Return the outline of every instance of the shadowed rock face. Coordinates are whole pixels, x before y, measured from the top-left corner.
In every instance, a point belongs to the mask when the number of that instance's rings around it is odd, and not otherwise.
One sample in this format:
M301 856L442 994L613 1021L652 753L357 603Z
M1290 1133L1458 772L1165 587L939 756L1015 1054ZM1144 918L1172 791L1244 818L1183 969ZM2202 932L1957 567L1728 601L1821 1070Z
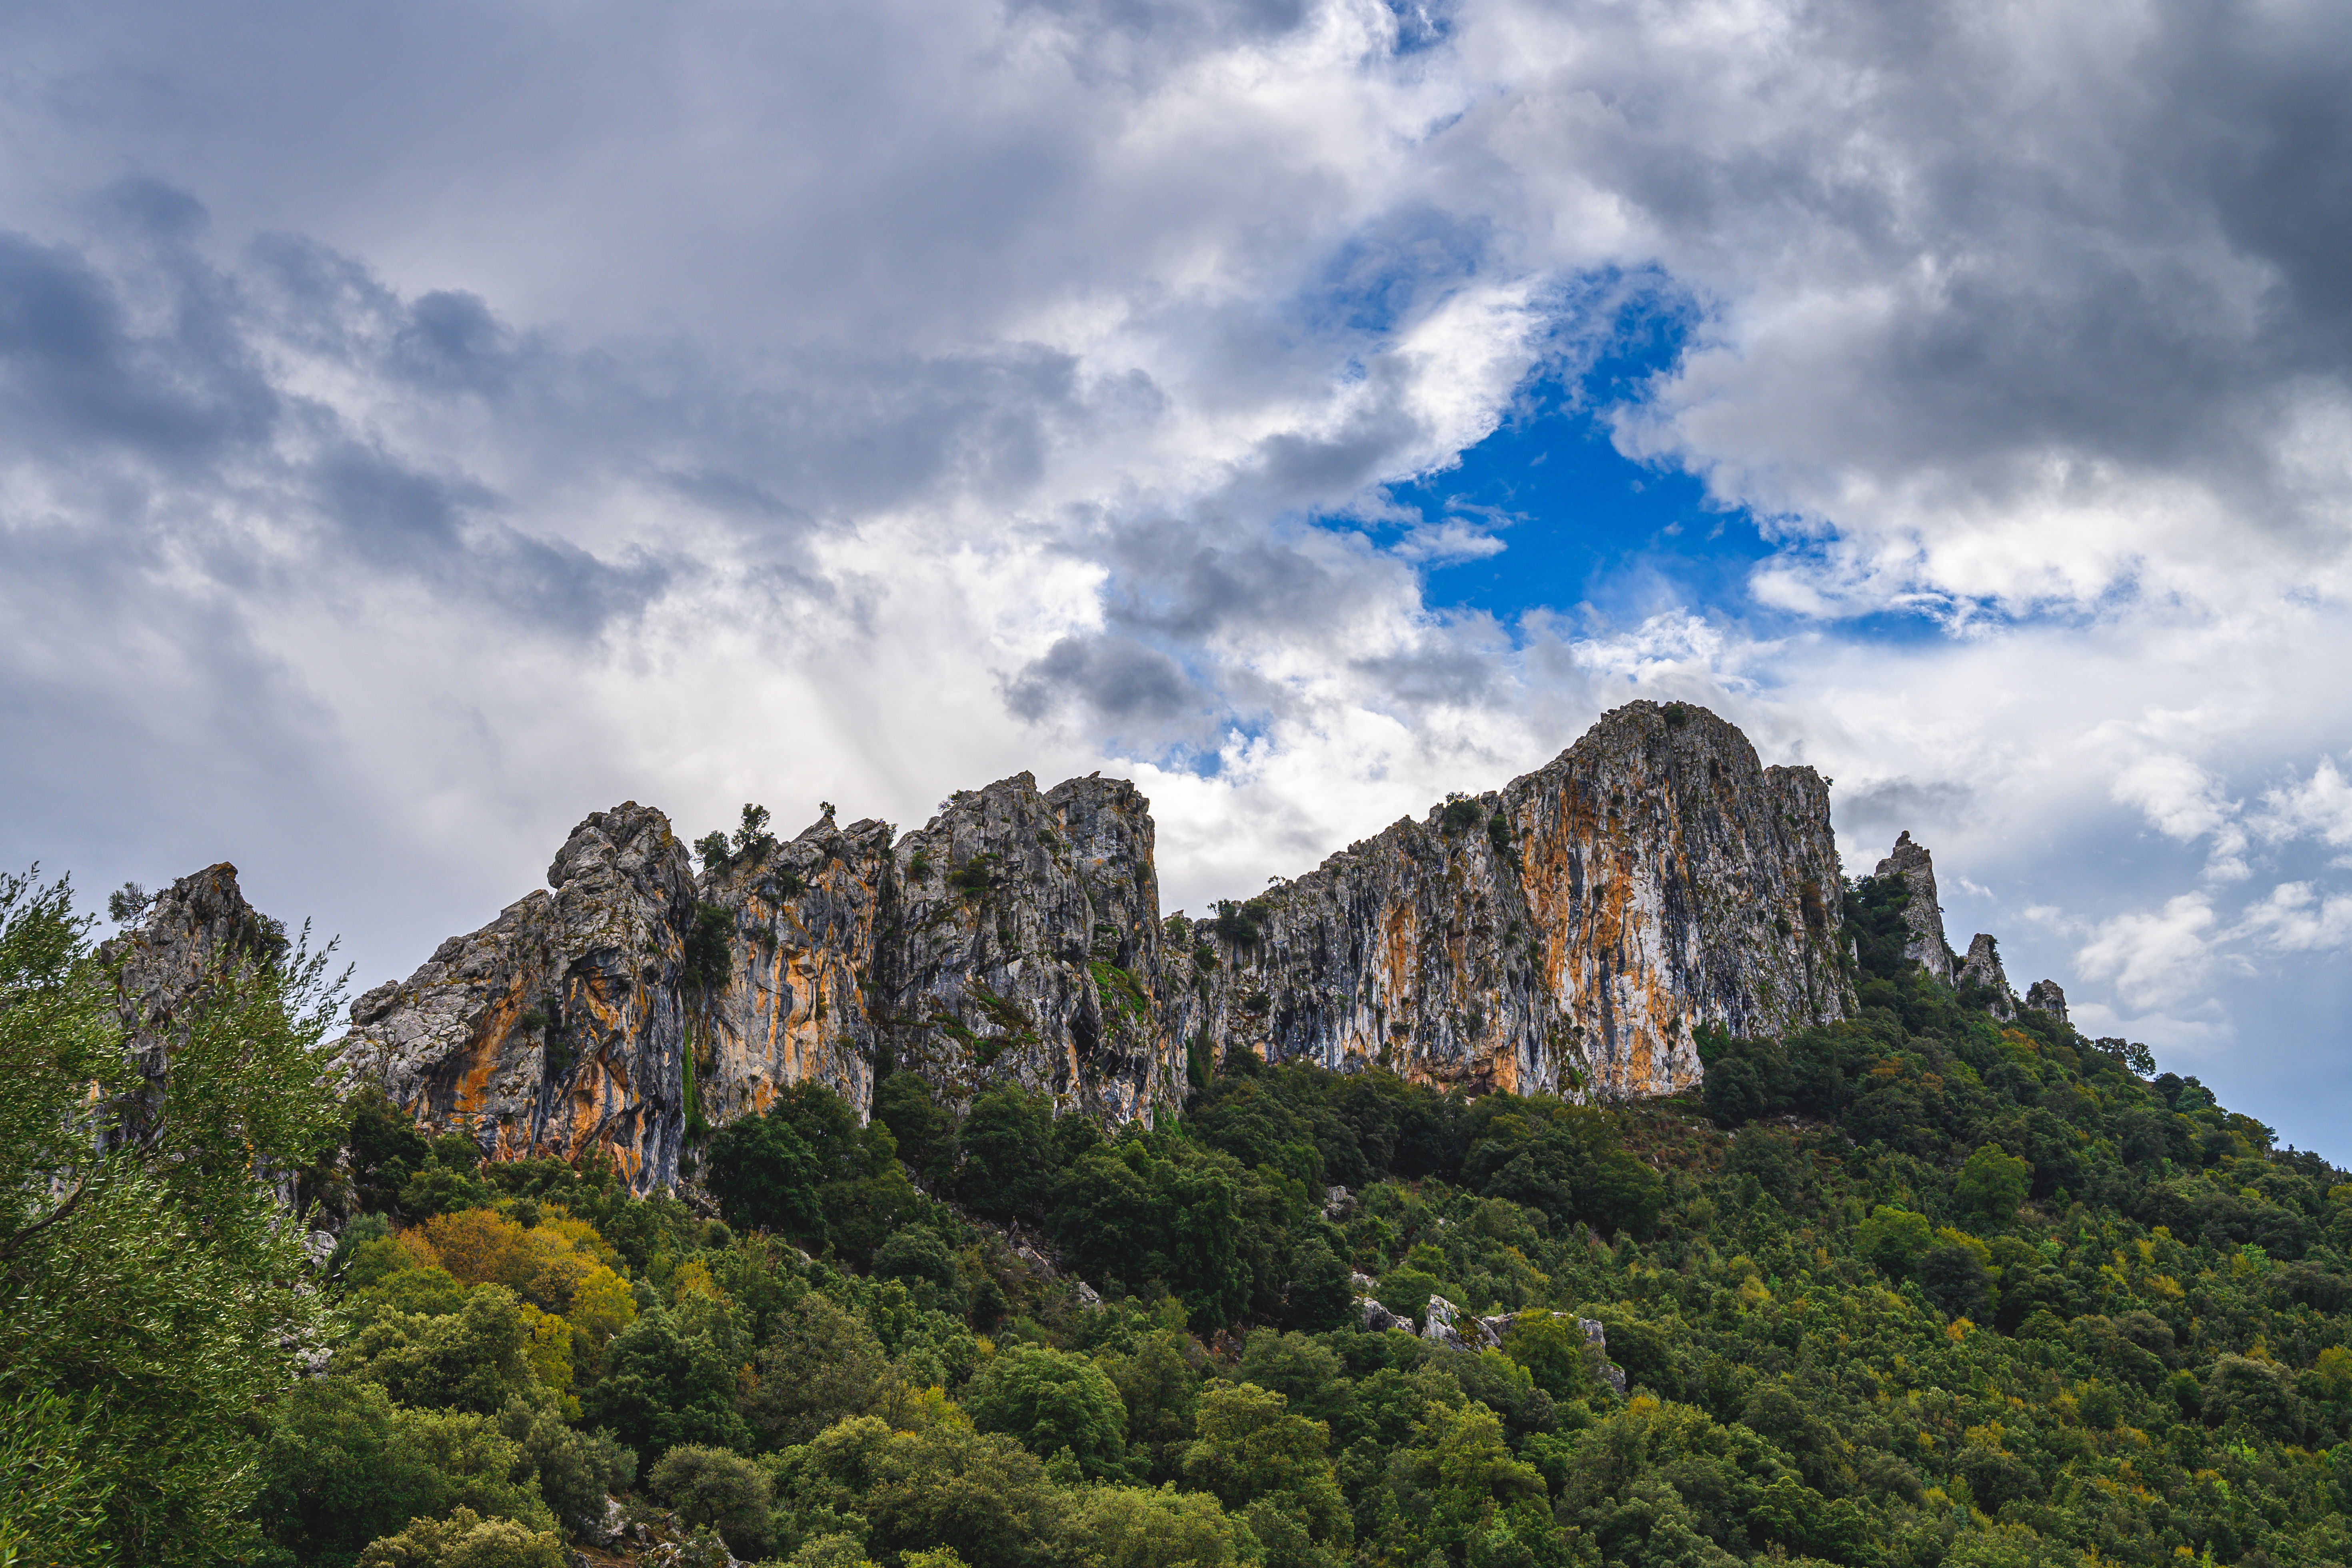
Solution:
M2053 1015L2062 1023L2070 1019L2063 990L2053 980L2044 979L2031 984L2025 996L2024 1005Z
M1215 964L1202 964L1175 943L1161 984L1184 1038L1339 1067L1379 1064L1434 1082L1528 1091L1584 1089L1608 1095L1667 1094L1698 1081L1696 1032L1706 1025L1753 1035L1844 1016L1851 1006L1833 938L1839 873L1825 784L1809 768L1764 768L1737 729L1701 709L1640 702L1612 711L1554 763L1502 788L1397 824L1253 902L1254 942L1225 919L1186 932L1210 935Z
M467 1128L496 1157L608 1149L640 1190L674 1181L686 1129L688 1084L711 1123L759 1111L790 1084L815 1078L866 1110L884 1064L919 1074L957 1107L996 1082L1045 1090L1063 1109L1110 1121L1155 1117L1181 1104L1187 1043L1350 1068L1381 1063L1423 1080L1485 1088L1663 1094L1698 1080L1697 1029L1754 1034L1844 1016L1852 1006L1837 958L1838 869L1825 783L1807 768L1763 768L1740 732L1704 710L1641 702L1615 710L1548 767L1360 843L1215 924L1160 919L1149 803L1129 783L1090 776L1042 792L1026 773L952 798L929 824L898 837L881 821L837 827L829 815L790 841L756 844L693 877L686 850L660 813L632 804L590 816L550 867L550 885L353 1005L351 1058L424 1122ZM698 929L725 953L724 979L687 961Z

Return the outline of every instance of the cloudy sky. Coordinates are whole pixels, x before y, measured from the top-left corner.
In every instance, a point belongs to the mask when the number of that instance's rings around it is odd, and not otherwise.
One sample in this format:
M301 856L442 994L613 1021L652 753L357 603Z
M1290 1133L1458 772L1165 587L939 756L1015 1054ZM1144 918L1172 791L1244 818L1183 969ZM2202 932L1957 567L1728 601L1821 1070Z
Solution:
M2298 1143L2352 1161L2352 9L2328 0L2005 5L1766 0L866 0L859 5L25 4L0 24L0 861L150 885L228 858L264 908L341 933L365 985L528 890L579 816L625 797L660 805L692 836L760 800L792 831L824 800L912 826L950 790L1012 773L1125 773L1154 799L1171 904L1254 889L1457 788L1487 788L1556 754L1603 710L1637 695L1705 701L1745 726L1768 762L1809 761L1832 777L1849 871L1866 871L1902 827L1936 849L1954 940L1998 932L2014 980L2058 977L2087 1030L2138 1037Z

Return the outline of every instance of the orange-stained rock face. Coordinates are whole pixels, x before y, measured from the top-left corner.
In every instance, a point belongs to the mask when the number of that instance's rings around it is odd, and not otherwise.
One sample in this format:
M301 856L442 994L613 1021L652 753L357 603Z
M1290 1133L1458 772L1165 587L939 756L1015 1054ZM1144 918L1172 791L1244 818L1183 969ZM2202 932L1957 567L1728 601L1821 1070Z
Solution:
M682 989L684 935L693 916L693 887L687 853L659 812L630 803L592 816L572 833L548 872L553 892L531 892L479 931L446 941L409 979L377 987L354 1003L344 1059L425 1123L470 1131L487 1153L508 1158L604 1150L640 1189L675 1180L683 1129L683 1054L688 1009Z
M1154 1118L1181 1104L1187 1043L1351 1067L1381 1065L1417 1079L1487 1089L1666 1093L1697 1081L1700 1026L1755 1034L1843 1016L1852 1005L1836 959L1839 878L1825 784L1808 769L1763 768L1739 731L1703 710L1638 703L1615 710L1546 768L1358 844L1215 925L1160 918L1150 806L1129 783L1091 776L1040 792L1028 773L954 796L927 826L901 837L876 820L837 827L829 815L792 840L757 845L693 876L685 848L660 813L630 804L583 822L551 868L549 882L470 936L450 939L407 981L376 988L354 1005L350 1058L425 1123L466 1127L497 1158L607 1149L640 1190L675 1180L687 1126L688 1075L709 1122L761 1112L784 1088L814 1078L867 1111L881 1061L919 1075L958 1108L988 1085L1015 1083L1104 1121Z
M1669 1093L1698 1081L1696 1030L1709 1024L1748 1034L1843 1016L1852 1005L1835 953L1839 873L1825 784L1809 768L1763 768L1738 731L1701 709L1639 702L1612 712L1552 764L1484 796L1465 797L1339 853L1316 870L1250 901L1255 942L1237 940L1228 921L1202 922L1171 943L1161 991L1196 996L1181 1025L1183 1036L1341 1067L1377 1063L1430 1081L1524 1091L1583 1089L1614 1095ZM1194 963L1195 939L1207 939L1215 963Z

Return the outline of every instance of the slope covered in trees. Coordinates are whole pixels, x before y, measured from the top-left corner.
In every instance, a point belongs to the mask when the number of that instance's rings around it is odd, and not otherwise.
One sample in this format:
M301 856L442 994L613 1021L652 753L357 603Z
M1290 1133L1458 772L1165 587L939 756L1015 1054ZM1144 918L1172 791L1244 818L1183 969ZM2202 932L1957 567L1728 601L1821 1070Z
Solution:
M49 1338L37 1314L0 1328L0 1406L42 1409L37 1470L14 1468L0 1510L24 1560L470 1565L734 1556L817 1568L1524 1568L1811 1561L1853 1564L2352 1563L2352 1182L2182 1080L2031 1010L2008 1026L1902 961L1889 924L1899 887L1852 889L1860 1016L1773 1040L1706 1039L1703 1094L1602 1108L1504 1095L1450 1099L1377 1071L1344 1077L1235 1057L1198 1085L1181 1122L1110 1136L1010 1089L983 1095L960 1124L908 1074L883 1079L872 1124L814 1085L709 1138L688 1194L635 1198L596 1167L479 1163L468 1140L427 1141L370 1095L348 1101L339 1152L311 1150L302 1189L349 1217L309 1300L323 1309L219 1426L215 1458L236 1525L123 1552L173 1481L99 1439L123 1389L169 1390L171 1339ZM59 1223L9 1254L12 1300L58 1289L73 1230ZM684 1541L659 1549L607 1535L607 1495ZM16 1236L47 1201L30 1165L12 1168ZM1367 1329L1366 1296L1412 1326L1452 1319L1460 1333ZM3 1025L50 984L20 963ZM1589 1350L1580 1318L1605 1329L1608 1363Z

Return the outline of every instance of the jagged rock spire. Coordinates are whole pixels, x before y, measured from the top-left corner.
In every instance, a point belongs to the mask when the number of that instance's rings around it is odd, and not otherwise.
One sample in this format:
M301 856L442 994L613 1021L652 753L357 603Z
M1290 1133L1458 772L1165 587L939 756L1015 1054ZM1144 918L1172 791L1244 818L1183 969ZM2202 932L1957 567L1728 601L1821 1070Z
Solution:
M1987 1008L1997 1017L2006 1021L2015 1017L2016 1004L1998 955L1996 939L1988 933L1977 933L1972 939L1966 959L1959 971L1956 984L1962 989L1971 984L1980 985L1991 993Z
M2066 1000L2063 990L2054 980L2043 979L2033 982L2025 994L2024 1005L2054 1015L2061 1023L2069 1021Z
M1953 959L1944 928L1930 851L1914 841L1906 829L1900 834L1888 857L1879 861L1874 876L1882 879L1901 874L1909 893L1904 918L1912 936L1906 943L1905 957L1926 967L1929 973L1948 984L1955 984Z

